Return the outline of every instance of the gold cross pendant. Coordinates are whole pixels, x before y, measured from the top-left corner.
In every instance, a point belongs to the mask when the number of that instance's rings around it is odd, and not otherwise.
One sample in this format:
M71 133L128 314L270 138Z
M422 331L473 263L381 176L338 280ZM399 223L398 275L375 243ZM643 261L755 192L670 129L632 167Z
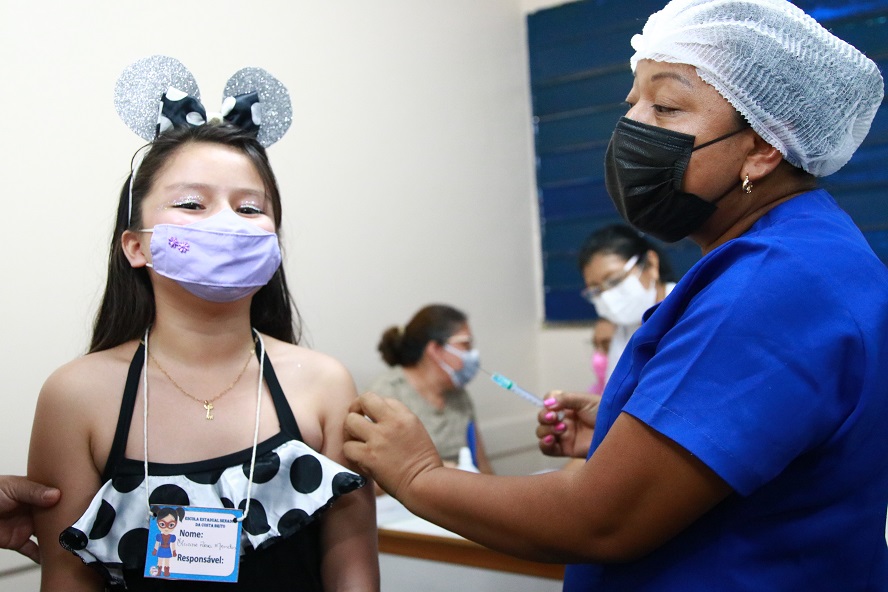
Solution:
M214 408L213 404L209 401L205 400L203 405L206 410L206 420L213 420L214 416L212 415L212 411Z

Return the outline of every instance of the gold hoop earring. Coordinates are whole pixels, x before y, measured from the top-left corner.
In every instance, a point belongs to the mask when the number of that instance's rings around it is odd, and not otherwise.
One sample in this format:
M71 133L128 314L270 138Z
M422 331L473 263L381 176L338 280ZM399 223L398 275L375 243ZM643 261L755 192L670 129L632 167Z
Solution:
M748 175L746 175L745 178L742 183L742 190L747 194L751 194L753 189L753 184L751 183Z

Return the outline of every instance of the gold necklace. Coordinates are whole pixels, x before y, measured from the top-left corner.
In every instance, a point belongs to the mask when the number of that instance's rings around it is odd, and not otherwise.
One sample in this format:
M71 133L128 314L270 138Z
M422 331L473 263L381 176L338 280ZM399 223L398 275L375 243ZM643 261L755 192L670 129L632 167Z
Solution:
M252 357L255 355L255 349L251 349L248 357L242 369L233 382L222 391L214 397L210 399L203 399L196 397L187 391L177 383L161 365L149 350L148 355L149 358L175 387L184 395L202 404L206 411L205 420L213 420L214 416L212 412L214 408L213 402L219 399L233 389L245 373Z

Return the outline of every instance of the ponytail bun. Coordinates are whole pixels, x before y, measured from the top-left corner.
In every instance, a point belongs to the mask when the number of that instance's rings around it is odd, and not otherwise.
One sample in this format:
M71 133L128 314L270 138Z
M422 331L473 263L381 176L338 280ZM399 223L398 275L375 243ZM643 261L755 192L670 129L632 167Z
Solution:
M377 348L385 362L390 366L394 366L401 365L402 361L403 333L398 326L392 326L383 333Z

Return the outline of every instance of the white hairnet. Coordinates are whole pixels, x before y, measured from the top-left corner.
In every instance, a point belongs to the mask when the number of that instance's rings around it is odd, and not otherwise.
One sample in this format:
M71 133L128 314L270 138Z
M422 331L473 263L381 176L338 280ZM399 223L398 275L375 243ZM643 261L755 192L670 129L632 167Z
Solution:
M786 0L674 0L648 19L642 33L633 37L631 43L636 52L630 60L633 72L639 59L688 64L695 67L700 78L712 86L741 113L762 138L781 152L787 161L817 176L826 176L840 169L851 157L866 135L884 94L882 78L875 63L855 48L830 33L800 9Z

